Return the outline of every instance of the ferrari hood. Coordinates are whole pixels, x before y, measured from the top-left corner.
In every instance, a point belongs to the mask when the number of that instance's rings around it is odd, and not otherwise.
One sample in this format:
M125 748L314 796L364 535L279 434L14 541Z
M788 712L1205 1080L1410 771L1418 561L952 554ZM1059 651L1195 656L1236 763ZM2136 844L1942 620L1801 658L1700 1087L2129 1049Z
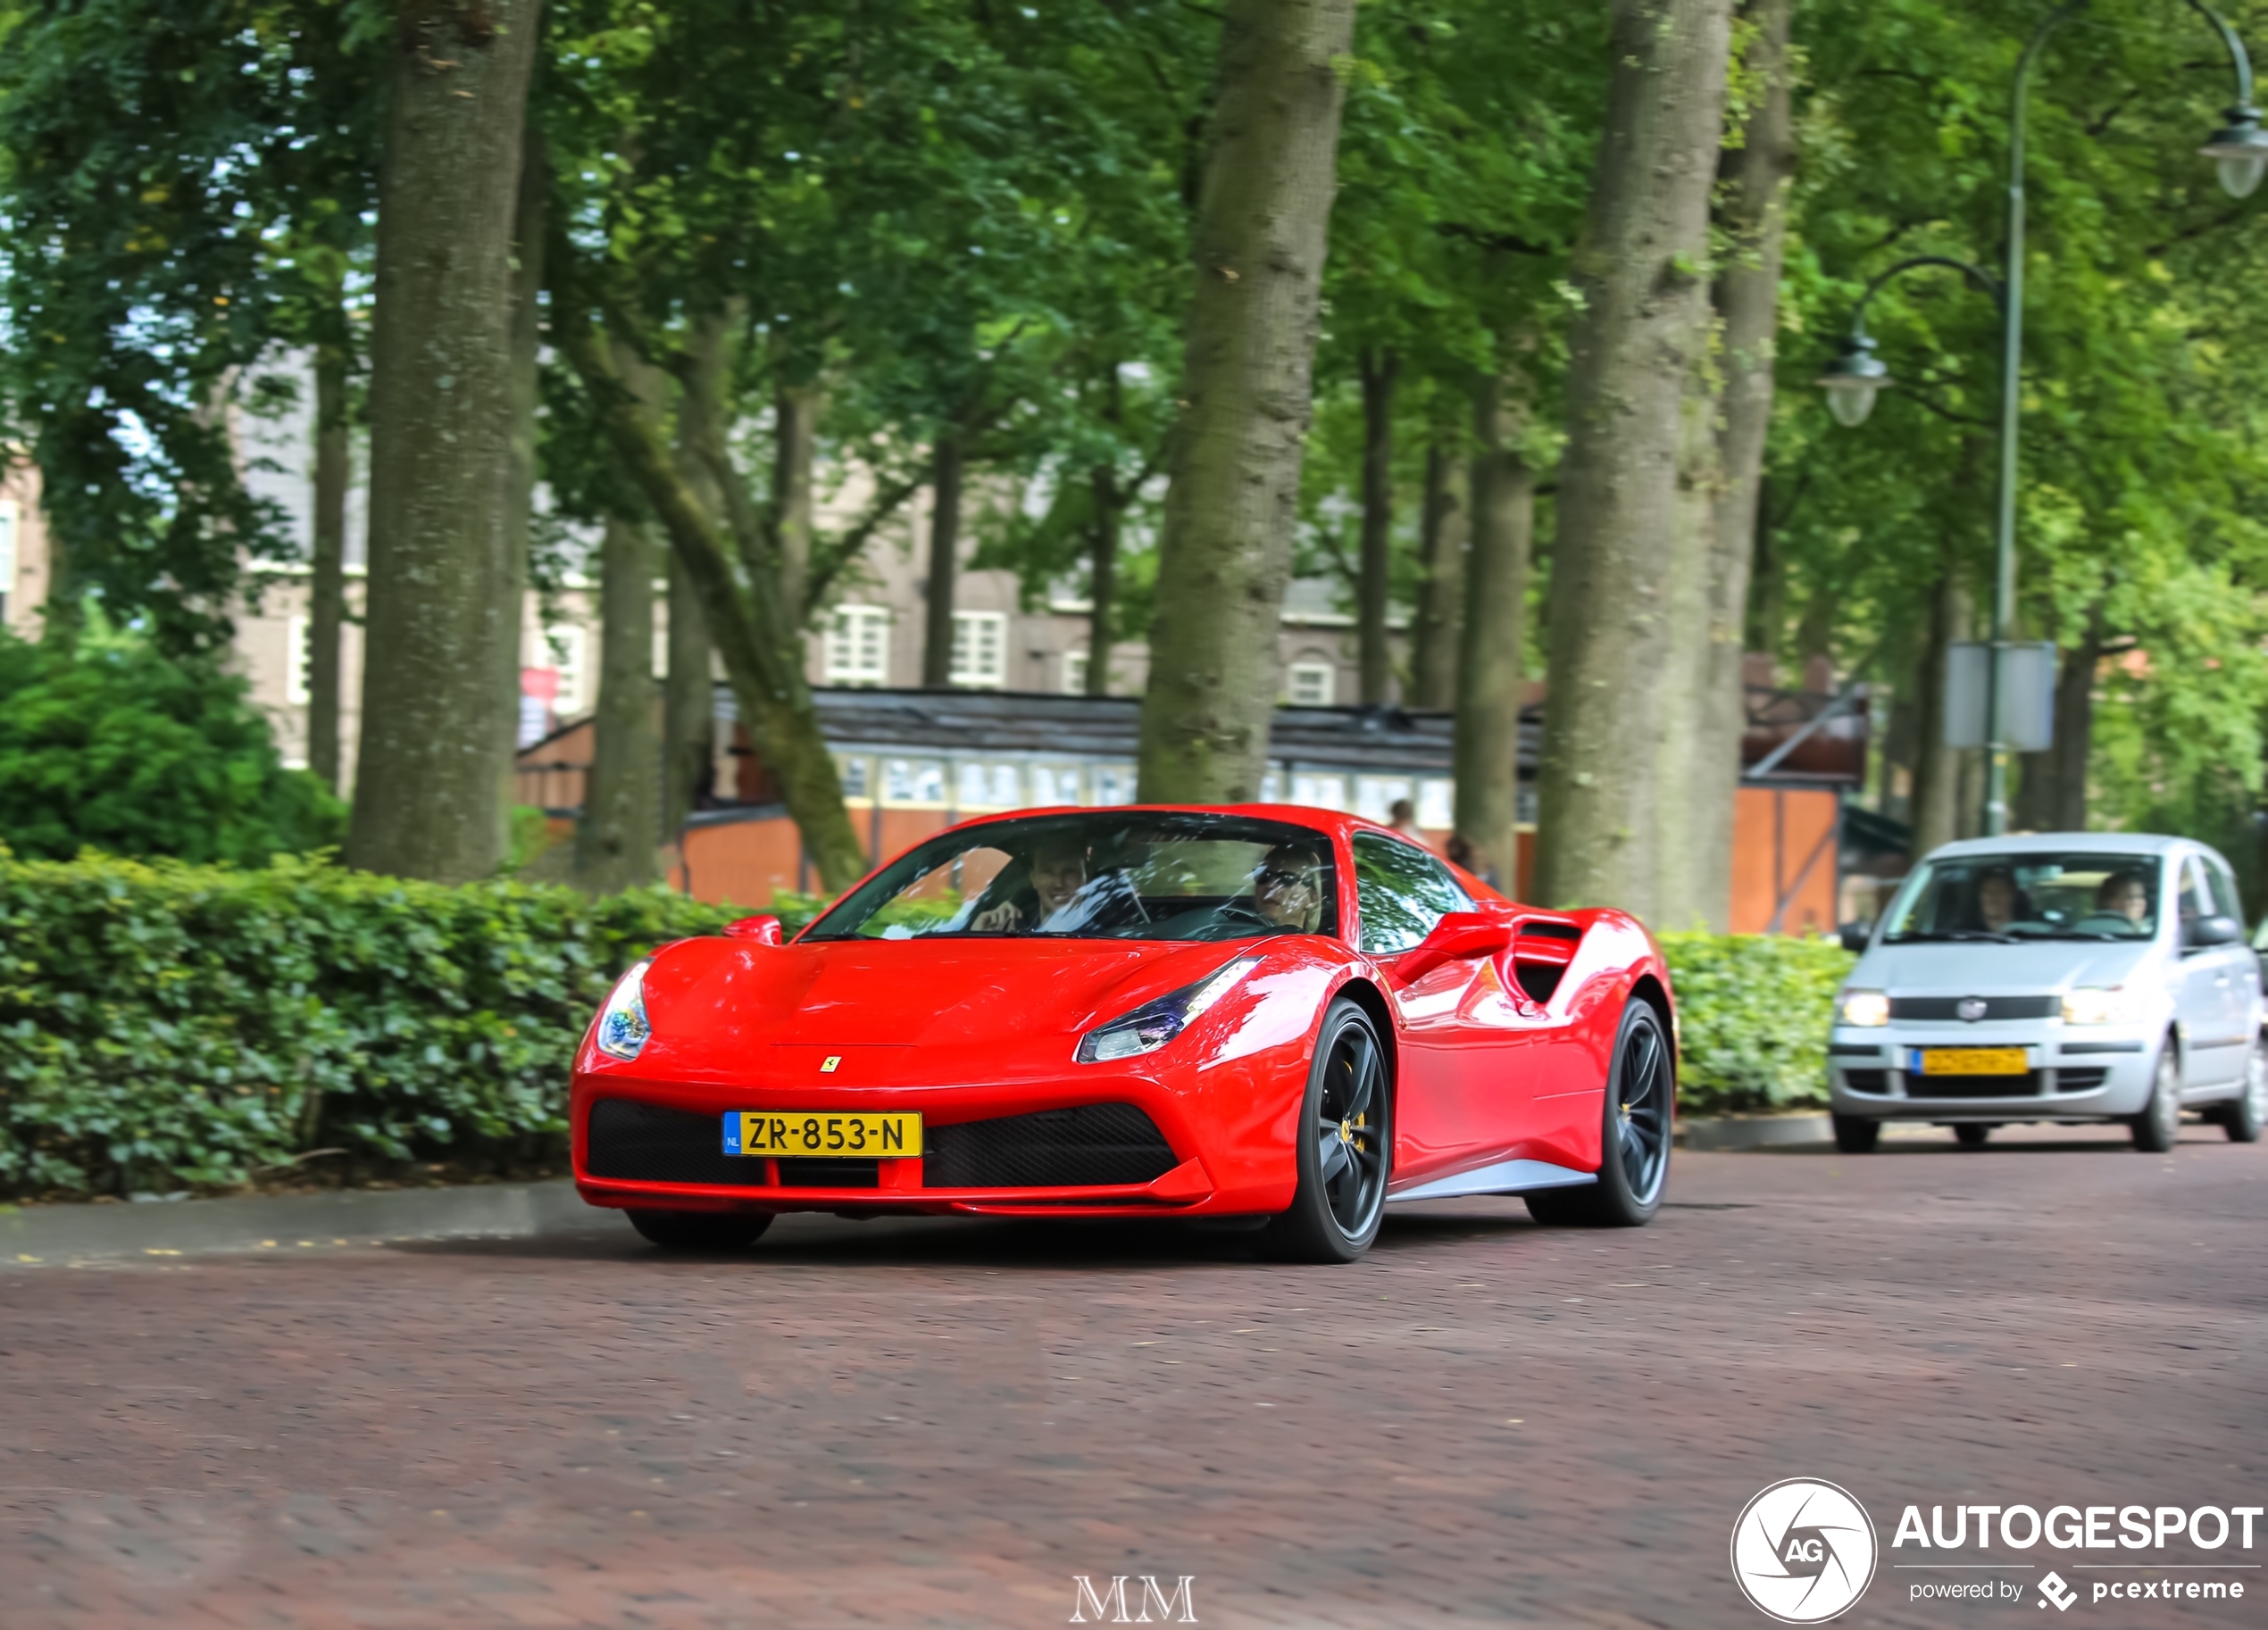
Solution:
M1168 989L1196 980L1247 948L1236 944L981 939L961 941L838 941L773 948L710 940L686 942L658 958L645 984L655 1040L687 1064L748 1059L751 1048L777 1046L830 1049L882 1046L992 1047L1078 1034Z

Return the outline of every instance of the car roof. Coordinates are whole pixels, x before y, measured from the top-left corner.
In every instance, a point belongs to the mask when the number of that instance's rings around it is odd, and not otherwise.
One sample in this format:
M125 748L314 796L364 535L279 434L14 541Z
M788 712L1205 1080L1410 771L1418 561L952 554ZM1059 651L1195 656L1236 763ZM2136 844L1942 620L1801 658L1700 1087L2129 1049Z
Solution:
M2087 850L2107 854L2159 854L2204 847L2193 840L2175 836L2135 833L2060 832L1959 840L1932 849L1927 858L1947 857L1955 858L1982 854L2017 854Z

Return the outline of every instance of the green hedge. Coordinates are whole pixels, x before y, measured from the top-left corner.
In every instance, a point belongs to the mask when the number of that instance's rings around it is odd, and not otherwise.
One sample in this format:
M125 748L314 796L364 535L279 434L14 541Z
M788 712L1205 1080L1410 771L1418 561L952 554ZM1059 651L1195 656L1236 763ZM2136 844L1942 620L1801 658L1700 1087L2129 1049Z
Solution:
M501 882L457 887L404 882L295 860L254 871L88 856L68 863L0 859L0 1193L101 1192L231 1184L307 1150L333 1147L397 1160L476 1143L563 1130L563 1093L573 1047L613 977L657 943L714 930L738 912L656 890L594 901L569 889Z
M254 871L87 856L71 862L19 861L0 851L0 1193L88 1193L231 1185L314 1148L399 1160L559 1130L571 1054L591 1013L619 970L659 943L715 930L741 912L655 890L594 901L569 889L501 882L454 888L383 878L299 860ZM1852 959L1830 944L1755 937L1663 936L1680 1000L1687 1112L1780 1107L1822 1101L1828 1004ZM782 915L805 919L819 902L796 899Z
M1812 1106L1827 1102L1825 1051L1834 994L1856 959L1832 942L1765 936L1682 933L1659 935L1679 1002L1682 1066L1680 1112L1690 1114Z

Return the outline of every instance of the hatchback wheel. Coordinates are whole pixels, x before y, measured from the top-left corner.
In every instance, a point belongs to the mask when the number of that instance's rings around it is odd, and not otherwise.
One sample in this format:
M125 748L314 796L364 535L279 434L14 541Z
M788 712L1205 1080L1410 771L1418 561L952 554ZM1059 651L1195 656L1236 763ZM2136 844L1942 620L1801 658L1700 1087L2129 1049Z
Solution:
M2179 1063L2170 1038L2159 1053L2150 1099L2142 1112L2130 1120L2134 1147L2144 1152L2165 1152L2178 1142L2180 1111L2180 1090Z
M1882 1123L1876 1119L1836 1113L1832 1116L1833 1134L1838 1149L1844 1153L1863 1153L1873 1152L1879 1144Z
M2268 1056L2264 1056L2261 1046L2256 1041L2248 1056L2243 1094L2236 1100L2222 1107L2218 1119L2227 1136L2232 1142L2249 1143L2259 1140L2268 1122Z
M1964 1148L1980 1148L1985 1145L1993 1128L1991 1125L1985 1123L1956 1123L1953 1128L1958 1143Z

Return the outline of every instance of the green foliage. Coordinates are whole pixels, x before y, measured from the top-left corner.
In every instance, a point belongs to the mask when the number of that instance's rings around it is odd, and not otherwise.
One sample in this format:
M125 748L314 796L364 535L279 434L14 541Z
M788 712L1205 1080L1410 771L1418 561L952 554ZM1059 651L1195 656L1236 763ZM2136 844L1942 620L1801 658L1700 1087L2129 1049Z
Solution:
M312 776L281 767L265 719L246 702L245 683L200 659L174 661L141 640L90 636L75 651L29 644L0 633L0 840L25 856L65 860L87 847L128 855L263 866L277 852L302 852L337 843L344 825L344 806Z
M1826 1046L1835 993L1855 960L1834 943L1776 936L1670 933L1657 936L1668 962L1679 1010L1682 1072L1679 1102L1684 1114L1825 1105Z
M496 882L454 887L395 880L289 859L261 871L89 858L66 862L0 861L0 1191L65 1192L229 1184L319 1146L398 1160L469 1142L562 1131L569 1063L586 1024L621 969L661 943L716 931L737 912L655 889L593 900L570 889Z

